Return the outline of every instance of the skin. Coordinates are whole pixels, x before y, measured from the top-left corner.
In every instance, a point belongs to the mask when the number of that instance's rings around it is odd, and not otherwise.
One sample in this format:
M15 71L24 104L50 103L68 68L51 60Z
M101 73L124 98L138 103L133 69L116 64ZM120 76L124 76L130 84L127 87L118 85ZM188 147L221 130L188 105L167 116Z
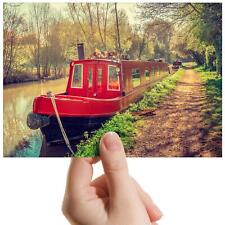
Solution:
M129 176L125 153L122 143L117 133L109 132L102 137L100 144L100 158L102 162L104 170L104 174L96 179L92 181L93 170L93 166L99 159L93 158L73 158L70 165L67 180L66 188L63 203L62 210L71 225L149 225L154 224L161 218L162 214L158 207L153 202L146 192L145 193L135 180Z

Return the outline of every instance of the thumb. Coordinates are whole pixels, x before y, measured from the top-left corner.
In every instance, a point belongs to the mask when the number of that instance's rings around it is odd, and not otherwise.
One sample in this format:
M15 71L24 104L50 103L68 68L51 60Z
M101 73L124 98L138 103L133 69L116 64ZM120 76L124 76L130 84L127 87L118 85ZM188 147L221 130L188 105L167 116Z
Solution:
M131 181L128 173L128 169L124 149L122 142L117 134L113 132L110 132L105 134L102 138L100 142L100 157L102 161L103 166L107 181L108 181L110 194L115 196L116 195L122 195L126 193L130 186Z

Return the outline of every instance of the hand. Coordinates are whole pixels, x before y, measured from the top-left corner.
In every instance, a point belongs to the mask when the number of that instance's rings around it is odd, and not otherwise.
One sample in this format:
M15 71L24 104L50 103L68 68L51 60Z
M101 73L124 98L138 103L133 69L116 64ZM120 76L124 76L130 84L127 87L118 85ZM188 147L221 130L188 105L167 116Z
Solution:
M69 169L65 193L62 210L66 217L72 225L146 225L155 224L156 221L160 219L162 215L160 211L150 198L133 179L129 176L125 153L122 143L119 137L116 133L110 132L103 136L100 143L100 156L104 169L105 174L92 181L93 170L92 165L99 160L92 158L73 158Z

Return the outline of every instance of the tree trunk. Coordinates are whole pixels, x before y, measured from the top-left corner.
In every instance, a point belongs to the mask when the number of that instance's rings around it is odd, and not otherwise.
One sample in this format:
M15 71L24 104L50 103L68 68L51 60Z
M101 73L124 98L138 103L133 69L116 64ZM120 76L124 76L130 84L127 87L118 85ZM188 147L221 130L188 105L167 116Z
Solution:
M220 37L216 40L215 41L214 46L216 53L216 69L219 74L222 75L222 37Z
M118 14L117 9L117 3L115 3L115 9L116 19L116 23L117 37L117 45L120 52L121 50L120 35L119 28Z
M204 56L195 51L191 50L189 50L189 52L192 56L195 61L198 65L204 65L205 63Z
M40 40L38 37L38 41L37 54L37 75L40 80L41 78L40 63Z
M139 46L139 50L138 59L140 60L145 47L145 43L146 45L145 41L145 37L143 35L142 41Z
M105 47L104 45L105 49L107 49L107 43L106 39L107 35L106 37L107 29L107 25L108 17L109 3L107 3L106 14L105 14L104 29L104 43Z
M97 19L98 29L101 40L103 46L105 47L105 46L102 34L100 23L99 7L99 3L96 3L97 15Z

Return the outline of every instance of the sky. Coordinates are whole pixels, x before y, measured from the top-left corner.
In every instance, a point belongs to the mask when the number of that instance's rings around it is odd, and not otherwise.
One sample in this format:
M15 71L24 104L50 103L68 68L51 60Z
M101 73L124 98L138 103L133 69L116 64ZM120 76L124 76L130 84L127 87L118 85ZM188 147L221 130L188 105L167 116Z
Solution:
M125 10L126 13L128 17L130 24L135 24L136 20L136 15L135 11L136 5L135 3L118 3L117 8ZM51 3L51 7L54 8L54 9L62 12L67 9L67 7L66 3ZM27 12L28 12L30 3L28 3L26 2L23 6L24 11Z
M122 9L126 11L128 17L131 24L134 24L135 22L135 10L136 4L132 3L118 3L117 7L118 9ZM67 3L51 3L52 7L53 7L60 10L61 9L65 9L67 7L66 4Z

